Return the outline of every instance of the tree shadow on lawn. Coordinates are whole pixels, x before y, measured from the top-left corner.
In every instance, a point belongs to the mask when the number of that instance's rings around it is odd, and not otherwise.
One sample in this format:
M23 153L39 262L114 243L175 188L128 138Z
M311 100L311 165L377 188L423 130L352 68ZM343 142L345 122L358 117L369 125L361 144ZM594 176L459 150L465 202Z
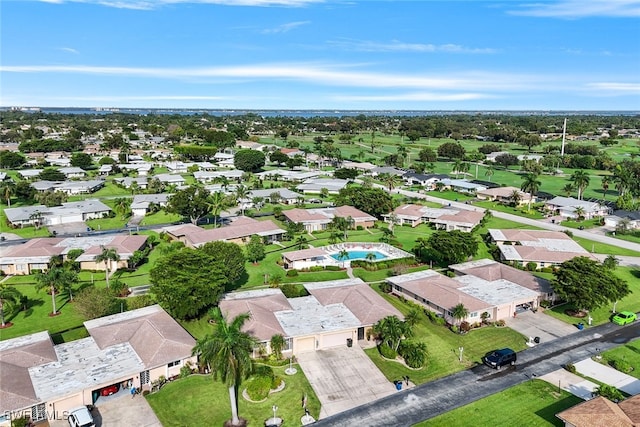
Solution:
M640 278L640 270L635 269L637 270L632 270L630 271L631 275L635 277L636 278Z
M565 410L583 401L583 400L575 396L571 395L564 398L535 412L535 414L546 421L552 425L558 425L558 419L556 416L556 414Z
M34 307L36 306L40 307L44 305L44 300L40 299L27 298L25 301L21 303L23 306L20 311L16 311L9 316L6 320L9 321L13 320L21 314L23 314L23 318L27 318L31 316L34 312Z

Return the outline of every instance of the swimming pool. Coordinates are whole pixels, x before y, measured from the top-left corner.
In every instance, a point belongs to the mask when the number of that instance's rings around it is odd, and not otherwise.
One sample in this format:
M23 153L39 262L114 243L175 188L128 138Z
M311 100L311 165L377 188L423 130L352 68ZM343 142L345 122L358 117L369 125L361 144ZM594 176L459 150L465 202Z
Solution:
M369 251L365 250L347 250L348 258L341 259L340 252L334 253L329 255L334 259L339 261L346 260L350 260L361 259L366 260L368 254L372 254L375 256L375 260L378 260L388 258L388 255L382 253L374 250Z

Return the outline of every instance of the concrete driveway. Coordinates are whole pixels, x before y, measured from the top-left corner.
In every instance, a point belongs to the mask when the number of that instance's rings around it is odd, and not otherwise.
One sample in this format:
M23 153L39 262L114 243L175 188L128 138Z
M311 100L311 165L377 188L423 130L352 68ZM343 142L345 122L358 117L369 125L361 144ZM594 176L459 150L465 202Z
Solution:
M559 369L549 373L540 377L540 379L545 381L555 386L558 386L564 390L584 400L588 400L593 397L593 393L598 386L598 384L571 373L564 369Z
M541 342L546 342L578 332L577 328L550 316L540 311L534 313L530 311L519 312L515 318L512 317L506 320L506 326L511 328L527 337L540 337Z
M142 427L162 427L162 425L144 397L137 395L132 399L128 392L122 395L98 404L92 413L93 414L96 427L127 427L131 426ZM69 427L67 420L49 421L49 427Z
M358 345L351 347L340 347L312 352L302 353L296 356L300 365L321 403L320 419L368 403L397 392L394 384L387 379Z

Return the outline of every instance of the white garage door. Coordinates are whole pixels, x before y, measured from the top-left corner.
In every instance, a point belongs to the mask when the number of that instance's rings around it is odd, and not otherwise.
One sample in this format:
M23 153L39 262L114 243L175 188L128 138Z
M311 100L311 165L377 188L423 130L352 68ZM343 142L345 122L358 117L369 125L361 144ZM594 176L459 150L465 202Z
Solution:
M301 338L296 340L294 346L294 353L298 353L302 352L313 351L315 350L315 338L313 337L308 337L306 338Z
M347 346L347 338L352 338L353 335L351 331L343 332L332 334L323 335L321 342L321 348L326 348L340 346Z

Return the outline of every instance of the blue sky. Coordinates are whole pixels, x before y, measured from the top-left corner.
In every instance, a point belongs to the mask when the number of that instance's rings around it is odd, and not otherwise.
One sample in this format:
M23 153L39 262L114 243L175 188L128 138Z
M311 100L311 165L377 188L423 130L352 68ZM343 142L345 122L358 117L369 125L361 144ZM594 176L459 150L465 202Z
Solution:
M0 106L89 106L260 109L367 109L472 110L640 110L640 0L416 1L258 0L2 0L0 13Z

